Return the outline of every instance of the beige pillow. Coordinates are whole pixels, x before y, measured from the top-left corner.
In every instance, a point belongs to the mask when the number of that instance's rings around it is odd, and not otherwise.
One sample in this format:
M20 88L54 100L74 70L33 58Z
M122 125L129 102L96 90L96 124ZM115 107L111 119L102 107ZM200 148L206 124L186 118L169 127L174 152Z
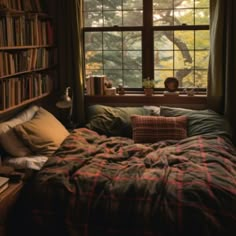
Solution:
M50 113L44 109L40 108L33 118L29 121L18 125L13 128L17 134L32 151L38 154L45 155L49 155L53 154L64 140L69 134L69 133L61 123Z
M39 109L39 107L35 105L32 105L20 113L15 117L5 122L1 123L0 124L0 143L1 145L7 153L11 155L16 157L20 157L27 156L31 154L31 150L27 147L25 145L22 141L22 140L17 137L13 129L16 125L21 124L31 119Z

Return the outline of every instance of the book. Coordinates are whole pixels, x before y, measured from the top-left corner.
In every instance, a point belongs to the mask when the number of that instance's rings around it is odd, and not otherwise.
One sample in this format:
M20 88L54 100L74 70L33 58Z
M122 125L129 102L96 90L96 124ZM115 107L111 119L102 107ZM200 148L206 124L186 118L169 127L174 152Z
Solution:
M0 193L1 193L8 188L9 184L9 178L5 177L1 177L0 175Z

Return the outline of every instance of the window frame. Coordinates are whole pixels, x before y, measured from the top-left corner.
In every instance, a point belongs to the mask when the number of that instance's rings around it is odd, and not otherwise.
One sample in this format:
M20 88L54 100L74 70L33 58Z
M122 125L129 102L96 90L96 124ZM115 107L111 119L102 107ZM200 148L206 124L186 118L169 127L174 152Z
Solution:
M83 26L82 28L84 47L85 48L85 32L115 32L119 31L123 32L127 31L131 31L135 32L136 31L141 32L142 40L141 45L142 43L142 79L149 77L149 78L154 79L155 68L154 61L154 33L157 31L179 31L177 30L185 31L194 30L192 31L199 30L210 30L209 24L205 25L176 25L154 26L153 21L153 0L143 1L143 26L119 26L115 25L113 26L91 27L87 27ZM143 93L143 88L124 88L127 93L136 94ZM197 93L202 94L206 94L207 88L194 88ZM158 87L154 88L155 92L160 93L164 92L165 88ZM178 88L178 91L185 93L183 88ZM83 17L84 11L82 11L82 19ZM148 48L144 46L149 45ZM84 58L85 56L85 50L84 51Z

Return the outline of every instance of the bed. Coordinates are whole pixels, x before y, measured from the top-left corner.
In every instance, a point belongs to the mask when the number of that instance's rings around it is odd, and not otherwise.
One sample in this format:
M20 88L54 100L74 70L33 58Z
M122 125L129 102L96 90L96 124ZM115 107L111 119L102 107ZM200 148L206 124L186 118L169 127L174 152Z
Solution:
M64 129L55 117L41 107L26 121L20 122L12 127L16 136L30 150L32 156L44 156L48 158L40 168L36 170L26 185L15 211L10 229L12 235L21 232L25 235L53 235L114 236L153 235L157 236L188 235L235 235L236 229L236 150L231 141L230 129L225 118L211 110L204 110L198 111L164 106L156 107L116 108L99 105L94 105L88 108L88 122L85 127L77 128L70 132ZM52 142L44 140L49 137L43 132L46 122L47 132L58 138ZM45 113L48 117L40 123ZM50 122L54 124L50 133Z

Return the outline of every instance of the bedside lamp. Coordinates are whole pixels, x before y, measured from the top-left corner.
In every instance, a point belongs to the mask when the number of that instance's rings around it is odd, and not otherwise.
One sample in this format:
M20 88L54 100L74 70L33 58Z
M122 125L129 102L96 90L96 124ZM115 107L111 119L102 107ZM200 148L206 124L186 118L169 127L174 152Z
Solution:
M72 115L73 104L72 99L69 95L69 90L72 88L68 87L67 87L64 94L56 104L56 107L59 108L62 115L64 118L66 115L66 120L65 118L63 119L66 127L71 127L72 123L73 123L71 119ZM68 113L69 111L69 115Z

